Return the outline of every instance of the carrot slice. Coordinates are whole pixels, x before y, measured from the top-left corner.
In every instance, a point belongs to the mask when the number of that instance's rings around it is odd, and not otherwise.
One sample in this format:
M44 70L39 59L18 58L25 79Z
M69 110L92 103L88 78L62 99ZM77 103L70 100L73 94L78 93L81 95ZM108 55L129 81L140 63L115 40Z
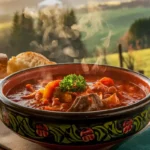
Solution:
M49 101L52 97L54 91L56 87L58 87L61 80L56 80L49 82L45 87L43 95L43 99L49 99Z
M114 82L111 78L107 77L102 77L104 78L100 79L100 82L105 85L108 86L113 86L114 84Z
M26 89L31 92L34 92L36 90L32 87L34 86L30 84L26 84Z

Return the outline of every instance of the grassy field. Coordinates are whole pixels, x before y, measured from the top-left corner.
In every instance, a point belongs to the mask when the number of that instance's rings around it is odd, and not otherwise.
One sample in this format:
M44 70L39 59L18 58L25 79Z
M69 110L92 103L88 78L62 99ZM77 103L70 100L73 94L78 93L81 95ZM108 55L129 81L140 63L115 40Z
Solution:
M144 49L146 50L142 50L134 51L132 54L135 60L134 63L135 67L135 71L142 70L144 70L144 75L148 76L149 78L150 76L150 57L149 59L150 53L150 49ZM119 57L117 53L115 54L113 54L107 55L107 59L108 65L115 66L119 67ZM89 58L85 60L87 61L85 62L90 63L95 63L97 59L98 58ZM127 53L123 53L123 55L126 59L127 56ZM126 68L125 64L124 67Z
M5 23L0 23L0 31L3 30L10 28L12 24L11 22L3 22Z
M132 23L136 20L140 18L143 18L150 17L150 9L148 8L139 7L135 8L126 8L114 10L108 10L96 12L94 12L92 21L93 23L96 19L93 18L101 17L100 20L101 18L103 22L107 23L107 27L106 24L103 24L103 28L99 29L94 35L84 40L84 42L89 52L92 52L96 45L97 46L102 46L103 42L101 39L105 37L109 33L107 32L112 31L112 35L111 37L110 44L107 51L110 52L116 52L117 50L117 43L118 43L120 38L127 32ZM85 17L89 14L78 14L79 19L82 16L86 16ZM94 29L90 27L89 27L87 32L90 32ZM79 23L80 25L80 22Z

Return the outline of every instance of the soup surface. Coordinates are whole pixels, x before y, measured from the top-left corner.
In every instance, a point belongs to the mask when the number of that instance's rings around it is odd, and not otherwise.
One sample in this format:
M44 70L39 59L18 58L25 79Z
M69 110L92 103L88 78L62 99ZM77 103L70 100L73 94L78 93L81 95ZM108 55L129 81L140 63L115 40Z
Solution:
M7 95L8 98L17 103L24 106L42 110L52 111L75 112L79 112L94 111L114 108L124 106L130 105L137 102L147 95L137 86L129 81L125 81L115 80L111 78L107 77L98 77L94 78L92 77L88 77L84 78L84 77L80 75L71 74L63 78L57 77L53 80L35 79L31 81L27 81L21 84L9 91Z

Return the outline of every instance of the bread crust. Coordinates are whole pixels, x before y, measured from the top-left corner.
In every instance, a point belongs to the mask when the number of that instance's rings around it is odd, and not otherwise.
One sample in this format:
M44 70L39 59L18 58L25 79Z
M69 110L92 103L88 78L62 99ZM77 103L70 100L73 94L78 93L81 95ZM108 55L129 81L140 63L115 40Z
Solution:
M8 58L6 54L0 53L0 79L4 78L7 74L7 66Z
M56 64L55 62L51 61L44 56L38 53L30 51L25 52L21 53L16 56L12 56L8 61L7 68L7 74L9 75L17 71L22 70L27 68L31 68L33 67L47 65L52 64Z

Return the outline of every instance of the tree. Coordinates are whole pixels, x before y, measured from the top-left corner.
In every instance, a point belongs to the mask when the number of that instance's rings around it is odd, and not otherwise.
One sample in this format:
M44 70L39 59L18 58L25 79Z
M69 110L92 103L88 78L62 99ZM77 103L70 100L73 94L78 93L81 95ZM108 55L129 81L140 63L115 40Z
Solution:
M68 39L70 44L67 45L69 46L73 46L71 47L75 50L73 51L78 51L79 53L79 58L87 57L86 56L87 54L85 46L81 40L81 32L80 34L79 30L75 29L72 29L73 24L74 25L77 25L77 19L76 17L73 9L69 10L68 10L65 12L63 21L65 30L65 32L66 30L69 34L70 32L71 38Z
M33 22L33 19L29 17L28 19L23 12L20 14L17 12L16 12L13 18L13 23L11 35L10 40L10 44L13 51L13 55L15 55L21 52L22 52L26 51L30 49L30 42L34 40L35 38L35 34Z
M67 10L64 15L64 25L68 27L70 27L75 24L77 24L77 20L74 12L72 8L71 10Z
M20 52L19 51L18 43L20 39L19 37L20 35L20 17L18 12L17 11L14 15L13 20L12 33L11 31L10 44L13 49L14 47L13 55L15 55Z
M73 62L75 58L76 59L80 59L84 57L85 57L86 51L85 47L81 40L81 34L79 30L77 29L73 29L72 26L77 24L77 20L73 10L65 10L60 8L54 7L51 8L48 8L47 13L45 13L41 11L38 20L37 33L37 41L32 42L31 46L50 59L58 63Z
M150 18L141 18L143 19L139 19L134 22L131 26L129 30L128 43L128 44L132 44L134 47L135 48L145 48L150 47Z
M19 13L17 11L14 15L13 22L13 31L16 32L20 31L20 22Z
M40 44L42 44L44 31L43 26L43 22L41 18L40 16L39 18L38 17L37 22L36 35L36 41ZM39 11L39 13L39 17L41 14Z
M35 38L35 33L33 23L33 19L29 17L30 18L25 17L25 15L23 12L21 15L20 31L21 36L20 37L20 43L22 46L22 51L26 51L30 49L30 42L34 40Z

